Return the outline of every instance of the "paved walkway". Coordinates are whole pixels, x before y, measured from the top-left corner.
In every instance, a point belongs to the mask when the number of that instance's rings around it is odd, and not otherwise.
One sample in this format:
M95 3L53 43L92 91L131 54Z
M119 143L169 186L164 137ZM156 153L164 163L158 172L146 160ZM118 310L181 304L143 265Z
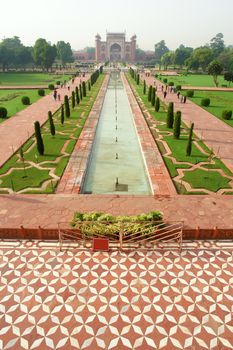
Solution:
M133 349L142 350L162 349L166 350L187 349L205 349L228 350L233 349L232 297L233 293L233 246L218 242L216 246L206 241L200 249L195 241L187 246L194 249L184 249L180 255L177 250L148 252L136 252L126 253L117 251L108 253L72 250L61 252L51 242L46 248L46 243L39 244L25 241L24 243L0 242L0 348L13 350L30 349L40 349L119 350Z
M233 171L233 128L229 126L210 113L189 100L184 104L179 101L176 94L172 93L168 93L166 99L166 105L170 102L174 102L174 109L182 111L182 120L189 126L194 121L194 131L197 136L203 140L210 149L213 149L214 153L221 158L224 163ZM157 87L161 87L162 83L158 80L157 80L152 77L147 77L143 76L147 83L147 85L153 85L155 80ZM163 94L160 88L157 89L157 94L163 102L164 100Z
M171 197L165 196L131 196L127 195L123 196L115 195L82 195L66 194L44 195L34 195L18 194L16 195L0 195L0 227L11 228L17 228L23 225L29 228L41 226L42 227L57 228L58 222L70 222L75 211L88 212L104 212L116 215L131 215L147 213L153 210L159 210L163 212L165 221L184 221L185 227L194 229L198 226L211 229L217 226L220 228L233 228L233 196L211 195L194 195L190 196L180 195L176 195Z
M79 85L80 79L84 80L88 80L90 75L86 75L85 78L76 78L73 84L70 83L70 91L68 91L68 88L61 88L57 90L61 97L61 102L54 100L52 91L51 94L44 97L0 124L1 145L0 150L0 167L4 164L19 147L26 142L29 137L34 133L34 122L39 121L41 125L45 123L48 118L48 112L49 110L53 113L60 107L63 102L65 94L66 95L70 96L75 87Z

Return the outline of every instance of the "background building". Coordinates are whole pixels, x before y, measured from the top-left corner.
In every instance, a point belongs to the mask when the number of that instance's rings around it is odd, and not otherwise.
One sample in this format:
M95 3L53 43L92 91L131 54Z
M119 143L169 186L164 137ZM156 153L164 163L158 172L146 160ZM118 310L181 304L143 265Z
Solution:
M96 62L111 61L127 61L131 62L135 61L136 41L136 35L133 35L130 40L126 42L125 33L107 33L106 41L101 41L101 37L98 33L95 38L96 44Z

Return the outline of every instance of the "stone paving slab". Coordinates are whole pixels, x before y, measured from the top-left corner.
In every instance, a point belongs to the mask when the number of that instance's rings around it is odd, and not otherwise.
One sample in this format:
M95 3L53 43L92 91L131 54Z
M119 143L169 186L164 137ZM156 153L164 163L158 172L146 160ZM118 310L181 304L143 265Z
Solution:
M17 246L0 243L0 348L16 350L23 349L68 349L91 350L108 349L117 350L136 349L140 350L161 349L167 350L186 349L205 349L228 350L233 349L232 295L233 291L233 247L226 247L218 243L217 249L211 249L212 245L206 242L200 247L194 242L189 245L189 249L184 249L181 254L175 248L168 251L159 250L150 252L99 252L70 250L61 252L50 244L49 248L36 246L36 242L26 242Z
M211 229L215 227L233 229L233 200L232 196L214 195L188 195L162 196L96 195L76 195L72 194L36 195L25 194L3 195L0 195L0 227L11 228L18 228L22 225L29 228L44 227L57 228L58 222L70 222L75 211L86 212L103 212L115 215L134 215L143 213L147 213L153 210L159 210L164 213L164 221L184 221L185 228L196 229L198 226L204 229Z
M158 87L157 94L161 100L167 104L170 102L174 102L174 110L180 110L182 113L182 120L189 126L194 121L194 131L197 136L204 141L207 146L214 151L215 155L221 158L221 160L227 165L233 173L233 128L222 121L207 111L197 105L188 99L185 104L180 102L175 93L168 93L165 100L160 86L164 84L157 80L152 77L147 77L143 75L142 79L145 79L148 85L154 86L154 81Z
M5 85L0 85L0 90L23 90L40 89L48 89L48 84L46 85L7 85L3 86Z
M4 164L19 147L26 142L28 138L32 136L34 132L34 122L39 121L41 125L47 121L48 117L48 113L49 109L53 114L59 108L63 102L65 95L71 96L73 90L74 91L76 86L79 86L80 81L85 81L89 79L90 75L86 74L87 75L83 78L76 77L74 83L69 83L70 87L70 91L68 91L68 87L64 88L57 89L58 93L61 97L61 101L55 101L53 97L53 92L49 95L43 97L25 109L19 112L10 118L0 124L0 136L1 140L0 155L0 167Z

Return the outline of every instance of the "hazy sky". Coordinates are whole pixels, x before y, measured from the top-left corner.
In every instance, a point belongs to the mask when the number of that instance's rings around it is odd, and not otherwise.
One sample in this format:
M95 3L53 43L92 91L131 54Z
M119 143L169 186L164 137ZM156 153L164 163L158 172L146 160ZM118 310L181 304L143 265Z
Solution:
M0 39L17 35L25 45L33 45L37 38L42 37L53 43L62 40L70 42L73 49L80 49L86 46L94 46L94 36L98 32L104 40L106 31L126 31L128 40L135 33L137 37L138 46L143 49L154 49L154 44L163 39L170 49L174 49L181 43L194 47L202 45L210 41L217 33L223 32L226 45L233 44L233 27L232 23L233 9L233 0L145 0L44 0L0 0L1 19L0 24Z

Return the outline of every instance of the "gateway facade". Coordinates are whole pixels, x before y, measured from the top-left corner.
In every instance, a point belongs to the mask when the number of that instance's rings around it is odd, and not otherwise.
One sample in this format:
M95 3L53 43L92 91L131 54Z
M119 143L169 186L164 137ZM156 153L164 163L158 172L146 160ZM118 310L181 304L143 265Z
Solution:
M95 38L96 48L96 62L113 61L124 61L133 62L135 61L136 41L136 35L133 35L130 40L126 42L125 33L107 33L106 41L101 41L101 37L98 33Z

